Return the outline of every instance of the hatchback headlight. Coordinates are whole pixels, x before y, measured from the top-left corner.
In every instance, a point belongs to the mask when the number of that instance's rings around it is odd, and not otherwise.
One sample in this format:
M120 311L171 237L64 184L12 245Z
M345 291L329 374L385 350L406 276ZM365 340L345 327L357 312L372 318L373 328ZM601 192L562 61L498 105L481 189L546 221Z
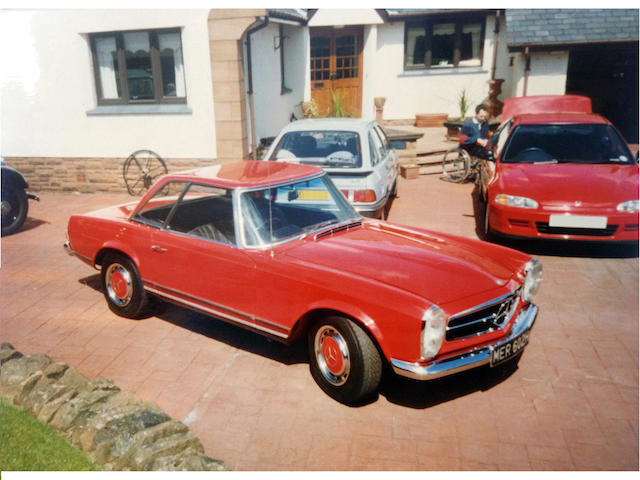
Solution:
M435 356L440 349L444 338L446 327L446 318L444 313L436 304L427 310L423 316L423 320L421 336L421 355L423 359L429 359Z
M616 209L617 211L624 212L630 212L628 213L638 212L640 209L640 200L631 200L629 201L623 202L618 205Z
M525 267L525 276L522 289L521 297L523 301L528 303L532 301L539 288L542 278L542 265L538 260L534 259L529 261Z
M534 200L526 197L516 196L504 194L498 194L495 198L495 203L507 206L523 208L527 208L534 209L539 207L538 203Z

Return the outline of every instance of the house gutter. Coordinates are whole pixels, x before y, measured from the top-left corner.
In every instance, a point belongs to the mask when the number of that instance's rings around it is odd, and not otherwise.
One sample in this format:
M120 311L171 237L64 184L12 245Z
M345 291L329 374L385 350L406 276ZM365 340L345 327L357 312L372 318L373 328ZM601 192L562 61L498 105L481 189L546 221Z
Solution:
M269 24L269 17L258 17L256 25L248 29L246 34L247 56L247 64L248 88L247 92L249 99L249 116L251 132L251 137L252 159L257 161L257 151L255 137L255 118L253 96L253 81L252 68L251 45L251 35L256 32L268 26Z
M496 78L497 61L498 45L500 27L499 23L500 19L500 10L496 10L495 18L494 35L493 50L492 61L491 80L495 80Z
M524 50L525 58L525 68L524 77L523 96L527 96L528 81L531 68L530 66L531 60L531 56L529 51L529 47L525 47L525 52Z

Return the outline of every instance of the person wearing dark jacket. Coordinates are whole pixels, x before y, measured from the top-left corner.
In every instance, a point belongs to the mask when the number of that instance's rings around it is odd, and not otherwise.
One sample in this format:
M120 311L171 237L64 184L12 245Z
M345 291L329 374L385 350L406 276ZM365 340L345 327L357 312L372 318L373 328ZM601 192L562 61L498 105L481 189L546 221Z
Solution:
M487 105L481 104L475 108L476 116L465 121L461 129L461 135L466 135L462 147L466 149L470 155L485 159L491 158L491 152L485 148L488 141L487 137L489 132L488 115Z

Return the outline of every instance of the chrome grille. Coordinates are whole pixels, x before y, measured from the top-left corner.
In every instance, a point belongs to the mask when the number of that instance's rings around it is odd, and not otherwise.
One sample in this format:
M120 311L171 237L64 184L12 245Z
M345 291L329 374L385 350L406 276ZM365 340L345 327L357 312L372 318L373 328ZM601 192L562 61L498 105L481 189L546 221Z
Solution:
M517 306L519 298L519 289L507 295L490 301L454 315L450 317L446 331L446 341L458 340L479 335L500 329L507 323L513 314Z

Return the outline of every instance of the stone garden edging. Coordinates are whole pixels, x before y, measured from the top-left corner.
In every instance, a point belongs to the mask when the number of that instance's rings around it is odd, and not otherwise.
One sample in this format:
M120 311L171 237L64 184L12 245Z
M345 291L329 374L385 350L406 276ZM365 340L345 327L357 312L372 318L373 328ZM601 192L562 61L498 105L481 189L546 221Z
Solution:
M64 363L55 361L46 355L40 354L25 356L8 343L1 343L0 348L0 396L28 411L38 419L63 435L68 441L87 454L94 463L106 470L184 470L213 471L228 470L223 462L206 456L201 442L182 422L172 419L155 404L141 401L134 393L120 390L111 380L99 377L89 380L75 369Z

